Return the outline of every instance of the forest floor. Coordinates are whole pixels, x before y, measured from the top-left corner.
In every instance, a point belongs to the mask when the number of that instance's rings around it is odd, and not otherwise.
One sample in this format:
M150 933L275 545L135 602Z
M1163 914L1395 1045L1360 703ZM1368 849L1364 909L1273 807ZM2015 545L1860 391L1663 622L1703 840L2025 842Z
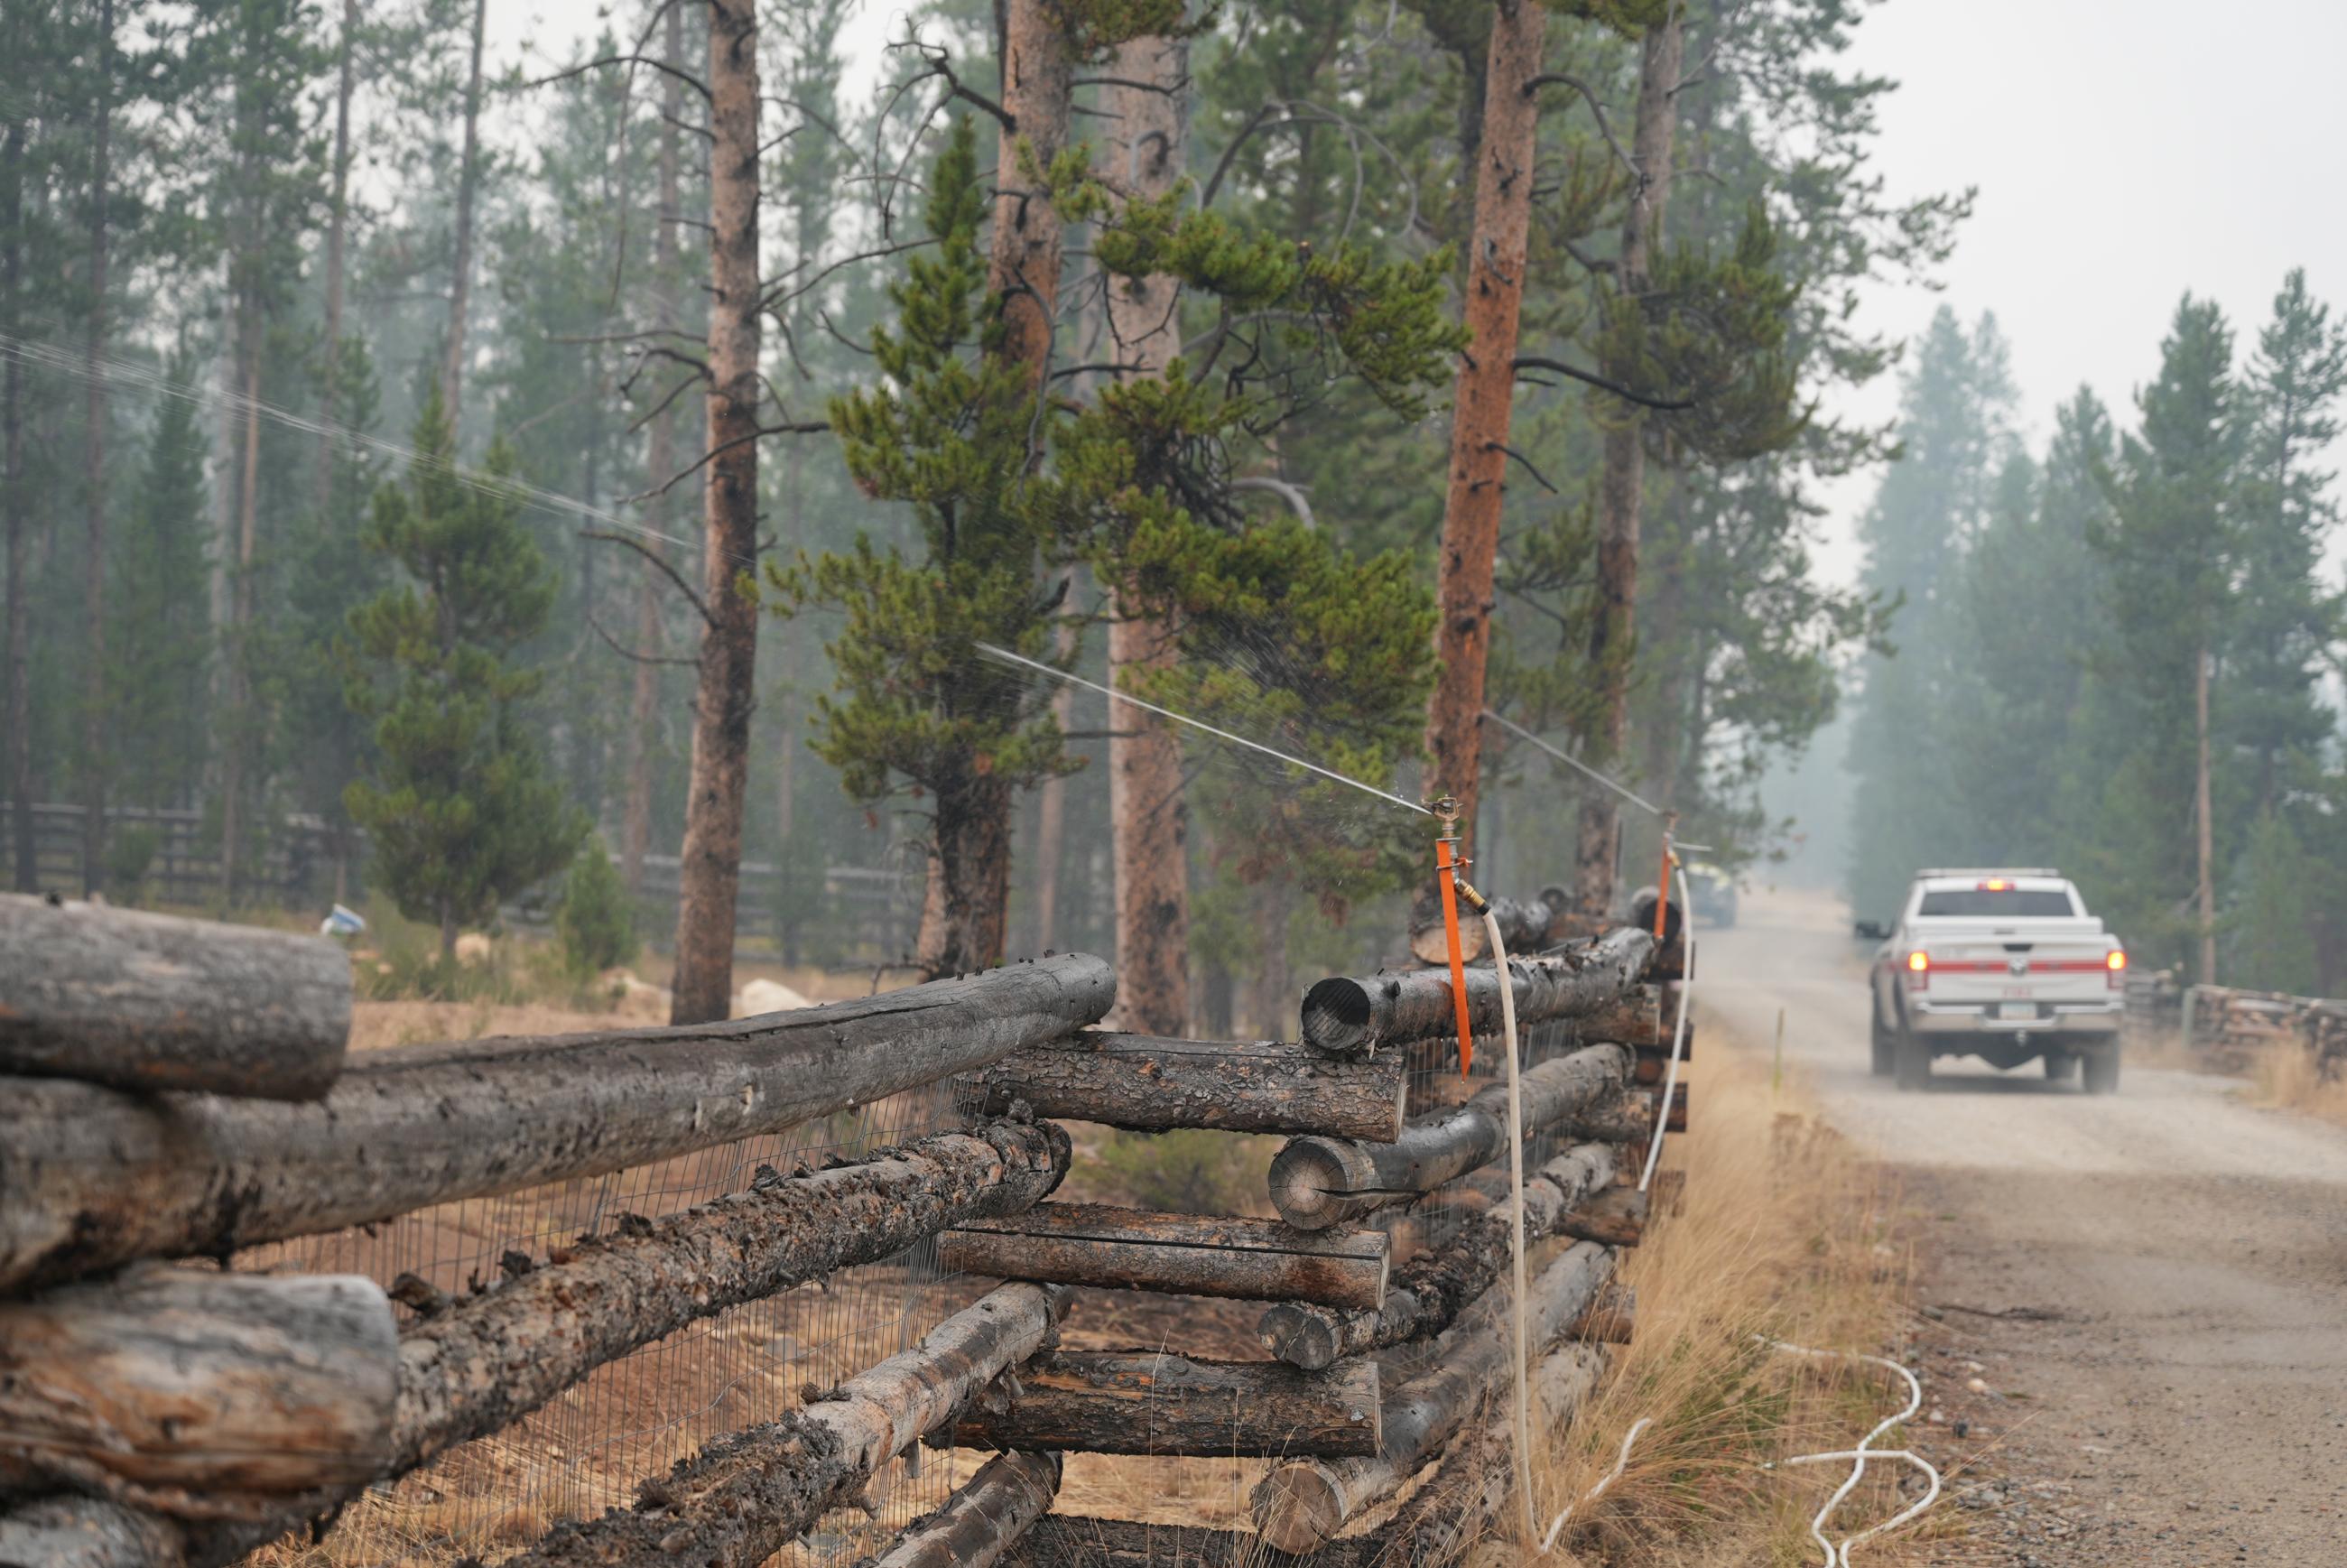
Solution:
M1787 1069L1808 1081L1835 1127L1878 1157L1902 1194L1917 1253L1912 1362L1925 1382L1927 1420L1910 1436L1935 1463L1963 1470L1951 1501L2014 1565L2338 1563L2347 1499L2347 1132L2307 1117L2262 1107L2243 1081L2129 1062L2117 1095L2099 1098L2044 1081L2034 1067L2002 1075L1970 1059L1939 1063L1931 1093L1903 1095L1869 1074L1864 956L1834 902L1820 896L1748 896L1738 928L1699 932L1699 997L1708 1022L1765 1051L1783 1016Z

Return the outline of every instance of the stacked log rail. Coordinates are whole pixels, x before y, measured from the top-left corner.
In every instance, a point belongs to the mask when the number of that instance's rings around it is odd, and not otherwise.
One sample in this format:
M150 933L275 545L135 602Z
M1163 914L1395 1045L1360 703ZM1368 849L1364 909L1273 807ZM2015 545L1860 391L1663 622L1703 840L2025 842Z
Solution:
M1455 1519L1497 1512L1507 1484L1472 1417L1499 1373L1507 1195L1395 1271L1389 1235L1350 1222L1493 1177L1508 1123L1490 1092L1406 1120L1407 1051L1453 1027L1447 976L1417 971L1320 982L1305 999L1301 1040L1215 1043L1104 1031L1115 979L1101 960L1073 954L855 1001L718 1025L406 1048L345 1061L348 970L332 944L20 899L0 907L0 1068L15 1074L0 1102L0 1557L182 1565L226 1563L471 1440L505 1429L606 1365L687 1325L939 1235L945 1267L1006 1282L909 1348L764 1425L711 1440L625 1510L559 1526L517 1562L757 1562L859 1496L882 1465L918 1445L995 1450L997 1459L876 1560L892 1565L1000 1561L1025 1532L1040 1550L1068 1533L1049 1516L1062 1452L1254 1453L1282 1461L1260 1494L1257 1546L1320 1544L1451 1443L1438 1482ZM1641 1065L1669 1047L1651 936L1624 928L1467 974L1478 1029L1495 1029L1502 984L1524 1025L1568 1020L1582 1043L1526 1072L1525 1132L1571 1142L1525 1187L1527 1231L1557 1248L1534 1293L1540 1339L1589 1338L1544 1359L1538 1380L1562 1408L1634 1319L1627 1298L1600 1291L1647 1219L1641 1197L1617 1186L1659 1114ZM361 1277L225 1274L166 1263L391 1218L437 1204L630 1168L765 1133L959 1075L970 1124L821 1171L762 1169L746 1190L533 1257L508 1253L502 1280L456 1300L412 1276L394 1283L404 1327L381 1283ZM1071 1143L1052 1117L1130 1128L1291 1134L1269 1181L1281 1220L1163 1214L1045 1200L1068 1172ZM1266 1362L1061 1348L1056 1326L1085 1285L1268 1301ZM1430 1345L1431 1369L1381 1389L1378 1351ZM71 954L30 984L12 956ZM171 1026L168 998L192 989L205 999ZM1423 1502L1388 1529L1434 1529Z

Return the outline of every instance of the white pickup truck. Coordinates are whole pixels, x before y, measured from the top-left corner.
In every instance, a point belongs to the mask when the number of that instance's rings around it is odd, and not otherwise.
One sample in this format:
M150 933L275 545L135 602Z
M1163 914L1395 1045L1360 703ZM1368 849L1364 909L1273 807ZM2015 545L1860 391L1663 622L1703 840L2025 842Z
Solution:
M2112 1093L2118 1084L2120 1023L2127 959L2124 946L2087 912L2073 884L2050 869L1927 869L1917 874L1896 925L1877 952L1870 971L1872 1071L1911 1091L1928 1084L1934 1057L1973 1054L2005 1071L2042 1059L2047 1080L2064 1081L2081 1070L2086 1092Z

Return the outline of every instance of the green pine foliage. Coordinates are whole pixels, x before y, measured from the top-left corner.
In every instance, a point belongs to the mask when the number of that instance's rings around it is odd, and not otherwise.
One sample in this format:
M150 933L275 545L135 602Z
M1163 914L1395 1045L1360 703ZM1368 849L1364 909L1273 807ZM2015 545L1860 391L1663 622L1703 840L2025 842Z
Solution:
M347 808L372 837L374 872L405 914L437 925L446 958L460 927L487 921L498 905L569 863L586 830L584 820L546 774L538 745L520 723L520 708L540 686L539 672L507 661L512 651L543 628L556 588L541 552L518 522L518 499L495 481L509 472L510 455L501 443L490 451L483 482L453 466L454 437L436 394L427 399L413 436L415 454L405 486L386 485L376 492L366 542L398 567L401 579L350 616L353 646L370 669L349 687L353 708L374 721L378 776L349 785Z
M212 642L202 590L210 569L203 463L205 436L195 402L173 396L159 403L131 503L117 526L110 566L114 622L108 677L115 787L121 798L152 805L176 802L203 773L206 756ZM183 359L171 367L183 379L191 368Z
M571 864L555 915L555 932L566 962L575 974L594 975L633 961L639 948L632 903L600 835L587 835Z

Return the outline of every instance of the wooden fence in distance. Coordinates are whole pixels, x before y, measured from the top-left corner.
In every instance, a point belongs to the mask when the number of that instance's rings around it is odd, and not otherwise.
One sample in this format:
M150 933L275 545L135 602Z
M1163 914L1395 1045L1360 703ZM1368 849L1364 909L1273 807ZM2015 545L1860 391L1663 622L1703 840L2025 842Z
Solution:
M547 1522L512 1563L760 1563L861 1503L927 1444L999 1455L868 1560L891 1565L1100 1561L1267 1562L1285 1552L1335 1564L1430 1561L1498 1517L1505 1450L1481 1422L1506 1369L1507 1122L1493 1090L1457 1092L1419 971L1321 981L1296 1041L1176 1041L1102 1030L1116 986L1102 959L1069 954L866 999L720 1024L394 1049L344 1061L333 1008L270 1009L272 974L310 984L324 945L122 911L0 897L0 1559L183 1566L227 1563L290 1532L327 1528L350 1501L514 1425L594 1373L692 1326L929 1244L947 1269L999 1282L890 1353L648 1475L632 1506ZM1619 1248L1639 1243L1650 1213L1635 1182L1646 1143L1686 1112L1658 1101L1677 949L1625 927L1468 975L1479 1020L1508 986L1524 1030L1525 1225L1544 1254L1527 1298L1545 1420L1566 1422L1635 1314L1610 1287ZM422 1207L649 1167L950 1081L967 1115L863 1160L758 1170L739 1188L660 1217L624 1213L449 1291L425 1280L174 1265L394 1219ZM1266 1178L1279 1221L1051 1202L1074 1146L1056 1118L1115 1127L1286 1133ZM1254 1530L1151 1531L1052 1512L1063 1454L1144 1452L1273 1460L1253 1499ZM1058 1328L1081 1290L1100 1287L1263 1302L1264 1360L1065 1348ZM142 1091L141 1034L111 1026L125 995L156 1009L229 976L250 1002L210 1025L238 1050L173 1050L169 1091ZM1358 1524L1438 1458L1435 1476L1375 1533Z

